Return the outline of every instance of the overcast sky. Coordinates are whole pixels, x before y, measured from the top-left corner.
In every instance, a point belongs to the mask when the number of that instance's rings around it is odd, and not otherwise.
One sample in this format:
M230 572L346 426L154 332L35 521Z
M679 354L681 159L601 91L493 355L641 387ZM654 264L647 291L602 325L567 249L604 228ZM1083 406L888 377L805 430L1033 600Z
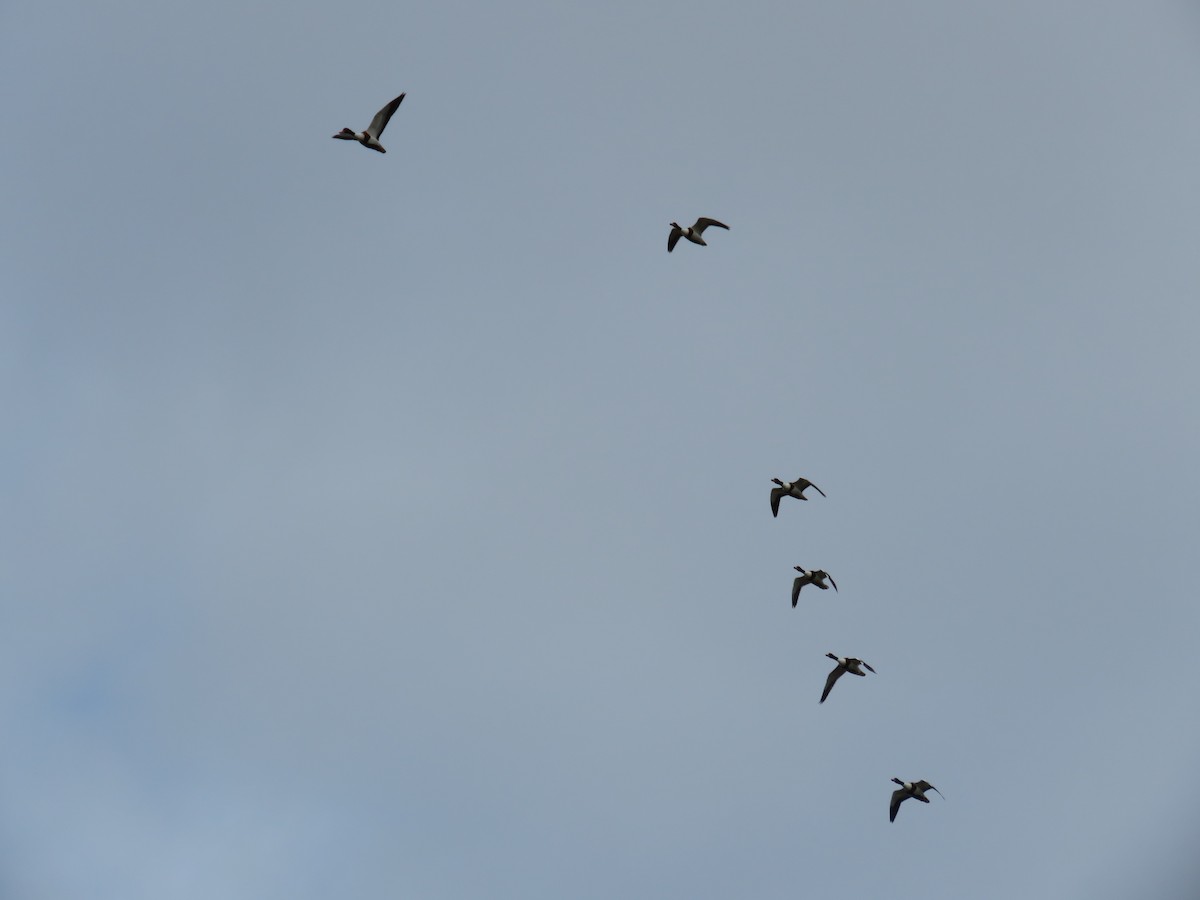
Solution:
M8 0L0 9L2 99L0 440L0 896L23 900L762 898L850 896L963 900L1192 900L1200 889L1200 677L1195 564L1200 538L1200 7L1191 2L730 2L290 3ZM337 140L403 90L409 94L383 137L386 156ZM892 777L929 780L945 793L887 820ZM824 489L769 515L769 478L800 475ZM821 706L828 651L867 659L878 674L843 678ZM666 254L669 223L704 215L731 225ZM789 593L795 564L831 571L841 591Z

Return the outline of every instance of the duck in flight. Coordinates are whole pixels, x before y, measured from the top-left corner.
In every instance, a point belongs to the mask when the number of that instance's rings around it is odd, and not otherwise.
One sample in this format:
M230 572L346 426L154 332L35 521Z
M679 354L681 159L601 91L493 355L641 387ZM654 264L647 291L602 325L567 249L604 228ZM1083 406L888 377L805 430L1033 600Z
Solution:
M402 93L377 112L370 124L363 132L357 133L348 127L331 136L335 139L357 141L365 147L383 153L387 152L379 140L390 119L406 96L406 93Z
M792 605L794 609L797 605L799 596L802 587L810 583L822 590L827 590L831 584L837 592L837 584L825 570L806 571L802 566L794 566L794 569L801 573L794 581L792 592ZM828 579L829 584L824 583Z
M814 489L824 497L826 496L822 490L810 481L802 477L796 479L792 482L785 482L777 478L771 479L778 487L772 489L770 493L771 508L774 517L778 516L779 506L781 498L788 496L803 500L809 499L804 496L804 491L810 487Z
M672 252L679 238L683 237L696 244L703 246L708 246L702 236L706 228L713 226L729 230L728 226L714 219L703 217L699 217L691 227L684 228L675 222L671 223L671 230L668 241L668 252Z
M901 787L893 792L890 805L890 821L894 822L900 805L906 799L913 798L925 803L931 802L925 795L925 791L932 790L938 792L942 796L938 789L925 780L914 782L904 782L893 776L892 781Z
M852 674L865 677L866 672L862 671L863 666L870 672L875 673L874 669L863 660L855 658L841 658L830 652L825 655L837 663L835 669L829 673L824 689L819 702L824 703L834 685L841 676L848 672Z

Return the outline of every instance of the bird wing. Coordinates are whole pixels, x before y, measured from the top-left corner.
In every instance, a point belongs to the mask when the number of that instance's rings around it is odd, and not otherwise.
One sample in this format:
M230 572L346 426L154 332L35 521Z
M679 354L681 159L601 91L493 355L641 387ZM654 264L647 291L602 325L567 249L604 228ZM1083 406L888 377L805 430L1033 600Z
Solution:
M837 681L846 670L844 667L839 664L829 674L819 703L823 703L829 694L832 688Z
M777 517L779 509L780 499L787 492L782 488L777 488L772 488L770 495L772 513L774 517Z
M938 793L942 796L940 791L928 782L924 780L915 783L915 786L922 791L932 790Z
M668 252L672 252L674 247L683 233L681 228L672 228L668 241Z
M802 575L795 578L794 580L792 592L792 604L793 608L797 607L799 594L802 587L808 581L807 576Z
M699 217L693 227L693 230L700 234L709 226L714 226L729 230L728 226L714 219L703 217Z
M892 792L890 807L890 821L894 822L900 804L909 796L907 791L902 788Z
M406 93L403 93L390 102L377 113L372 120L370 126L366 129L367 133L377 140L380 138L390 119L405 97Z
M806 478L799 477L792 483L797 486L801 492L809 487L813 488L824 497L826 496L820 488Z

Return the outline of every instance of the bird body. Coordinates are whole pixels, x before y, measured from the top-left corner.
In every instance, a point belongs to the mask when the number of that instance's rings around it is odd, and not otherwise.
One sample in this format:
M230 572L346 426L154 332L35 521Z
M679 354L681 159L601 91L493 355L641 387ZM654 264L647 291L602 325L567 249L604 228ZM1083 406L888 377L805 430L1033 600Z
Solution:
M391 101L376 114L367 128L362 133L357 133L348 127L331 136L336 139L357 141L366 147L381 153L387 152L379 140L391 117L404 99L407 94L403 93Z
M804 495L804 491L811 487L823 496L826 496L820 488L807 479L800 477L791 482L785 482L777 478L770 479L778 486L770 491L770 499L773 518L778 516L780 500L785 496L792 497L802 500L808 500Z
M926 796L926 791L933 790L941 796L941 792L927 781L907 782L902 781L894 776L891 781L901 786L893 792L890 805L890 821L894 822L900 805L903 801L912 798L925 803L931 802Z
M819 703L823 703L839 678L848 672L852 674L865 677L866 673L862 671L863 667L874 674L875 670L863 660L855 658L841 658L830 652L825 655L836 661L838 665L829 674Z
M706 228L713 226L729 230L728 226L714 219L703 217L699 217L692 226L686 228L675 222L671 223L671 230L668 241L668 252L672 252L680 237L683 237L696 244L703 246L708 246L702 236Z
M806 571L802 566L794 566L795 570L802 573L794 579L792 593L792 605L794 609L797 605L800 592L804 586L810 584L822 590L828 590L831 585L837 591L837 584L825 570Z

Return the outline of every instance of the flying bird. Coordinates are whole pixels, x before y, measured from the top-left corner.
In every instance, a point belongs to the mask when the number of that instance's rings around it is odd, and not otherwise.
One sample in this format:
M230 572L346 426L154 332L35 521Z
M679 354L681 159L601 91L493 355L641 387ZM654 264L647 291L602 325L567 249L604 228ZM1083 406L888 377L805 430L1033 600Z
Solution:
M852 674L865 677L866 672L862 671L863 666L870 672L875 673L874 669L863 660L854 658L841 658L830 652L825 656L836 661L838 665L829 674L819 703L824 703L834 685L841 676L848 672Z
M770 493L771 508L774 517L778 517L779 505L782 497L788 496L803 500L809 500L804 495L805 490L811 487L823 496L826 496L821 489L810 481L802 477L796 479L792 482L785 482L777 478L771 479L778 487L772 489Z
M679 238L683 237L696 244L703 246L708 246L702 236L703 232L710 226L715 226L723 229L730 230L728 226L714 219L703 217L699 217L691 227L684 228L675 222L671 222L671 230L668 241L668 252L672 252Z
M348 127L331 136L335 139L354 141L360 142L363 146L382 153L387 153L379 140L390 119L406 96L406 93L402 93L377 112L370 124L363 132L357 133Z
M891 781L902 786L893 792L890 805L890 821L894 822L900 805L906 799L913 798L925 803L931 802L925 795L925 791L932 790L938 792L942 796L938 789L925 780L914 782L904 782L894 776Z
M802 587L808 584L812 584L822 590L827 590L831 584L837 592L837 584L825 570L806 571L801 565L793 568L802 574L794 579L792 593L792 605L794 609L797 605L799 596ZM829 584L824 583L828 579Z

